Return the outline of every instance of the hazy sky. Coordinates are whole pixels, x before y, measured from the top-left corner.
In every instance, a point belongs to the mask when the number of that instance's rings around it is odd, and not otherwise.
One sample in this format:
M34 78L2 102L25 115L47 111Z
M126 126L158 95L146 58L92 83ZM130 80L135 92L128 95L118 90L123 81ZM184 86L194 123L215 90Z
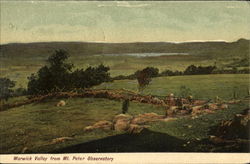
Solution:
M13 2L1 1L1 44L16 42L64 41L78 41L101 42L138 42L173 41L178 42L194 40L219 40L234 41L240 38L250 38L250 4L243 1L239 2L235 1L207 2L170 2L146 2L91 2L87 1L83 2L67 2L63 1L57 2L41 2L33 1Z

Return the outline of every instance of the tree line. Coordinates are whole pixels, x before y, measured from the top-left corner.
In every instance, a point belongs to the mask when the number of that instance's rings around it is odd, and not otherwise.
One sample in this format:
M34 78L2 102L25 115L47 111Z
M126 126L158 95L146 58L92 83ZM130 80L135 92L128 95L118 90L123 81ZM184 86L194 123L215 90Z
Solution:
M142 70L148 70L152 76L150 77L156 77L169 76L173 76L192 75L196 75L215 74L249 74L250 72L250 70L246 68L244 69L238 70L237 67L233 67L232 69L219 69L215 66L200 66L190 65L183 71L177 71L179 70L174 71L167 69L161 72L160 73L158 68L151 67L147 67ZM136 79L138 74L139 71L140 73L140 70L139 70L134 73L130 75L124 76L126 75L121 75L111 78L114 80L132 79Z
M66 51L62 50L57 50L46 60L47 64L38 70L38 72L29 76L28 81L27 89L21 88L14 89L15 85L15 82L7 78L0 78L0 100L5 99L7 100L8 98L13 96L28 95L38 95L47 94L52 92L65 91L71 91L77 89L82 89L89 88L93 86L98 85L104 82L109 82L114 80L131 79L137 79L139 88L138 88L141 92L150 82L153 77L169 76L192 75L215 74L250 73L249 69L245 69L239 70L235 67L231 69L219 69L215 66L199 66L191 65L187 67L184 71L174 71L167 69L159 73L159 69L154 67L147 67L132 74L127 76L122 75L111 78L109 72L110 68L101 64L96 67L89 67L85 69L77 69L73 71L74 65L68 62L69 55Z

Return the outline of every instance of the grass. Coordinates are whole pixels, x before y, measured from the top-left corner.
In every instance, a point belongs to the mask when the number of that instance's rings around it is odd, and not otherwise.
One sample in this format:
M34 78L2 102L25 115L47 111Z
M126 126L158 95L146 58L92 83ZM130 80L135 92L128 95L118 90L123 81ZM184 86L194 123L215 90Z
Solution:
M203 75L181 76L177 76L165 77L153 78L151 84L147 86L143 92L145 94L150 94L160 96L165 96L173 92L176 96L181 94L180 86L185 86L191 90L190 92L194 98L203 99L213 99L217 96L221 97L220 98L228 100L233 98L233 93L236 93L237 98L241 98L247 96L249 87L249 74L216 74L214 75ZM121 89L123 88L134 91L137 91L137 86L138 84L136 80L121 80L111 83L104 83L99 86L93 87L96 89L104 88L107 89Z
M239 113L244 109L248 107L248 104L242 104L231 106L229 110L218 111L214 114L206 114L194 119L190 117L183 117L171 122L161 122L152 124L148 132L137 137L123 134L113 131L105 131L97 130L89 133L84 132L84 127L101 120L111 120L117 114L121 113L122 102L104 99L84 98L65 99L67 105L62 107L56 107L55 104L59 101L55 99L49 100L44 102L31 104L1 112L0 123L1 121L0 132L1 143L0 146L0 153L20 153L24 147L28 147L28 152L51 152L64 149L64 150L73 145L86 144L92 141L94 145L103 143L112 142L114 146L119 145L119 148L109 147L103 147L103 151L137 151L157 151L161 150L170 151L176 151L183 150L182 143L191 140L201 140L209 137L209 129L223 120L231 119L235 113ZM197 75L195 76L179 76L154 78L149 86L144 90L144 94L149 94L161 96L165 96L173 91L176 95L180 94L180 86L184 85L191 90L192 94L197 98L213 99L217 95L224 99L231 99L234 89L238 97L242 97L246 96L249 83L249 75ZM154 112L160 114L166 113L163 108L145 104L134 103L130 102L128 114L135 115L143 113ZM119 89L124 88L137 91L137 80L122 80L111 83L106 83L93 88L98 88ZM57 144L51 144L52 140L60 137L73 137L73 140ZM26 97L19 97L8 100L11 102L22 101ZM166 140L181 143L177 147L171 146ZM117 142L119 137L132 146ZM207 150L206 146L200 149L199 148L203 146L195 145L196 148L202 151ZM110 139L116 141L116 143L104 139L108 137L115 137ZM100 151L100 145L97 151L93 148L87 149L96 152ZM170 146L168 149L163 148Z
M68 146L68 144L74 144L84 142L101 138L116 134L116 132L106 132L100 131L88 133L84 133L84 127L91 125L96 122L102 120L109 120L111 121L114 116L121 113L121 108L122 102L103 99L84 98L66 99L67 106L57 107L55 105L58 100L52 100L41 103L28 105L1 112L0 123L1 121L0 132L1 143L0 152L3 153L20 153L24 147L28 147L29 151L34 152L46 151L55 149L59 147ZM145 104L130 103L129 114L134 115L141 113L151 112L153 111L159 114L164 114L164 109ZM74 137L74 140L66 143L56 145L50 145L52 140L61 137Z
M136 71L144 68L150 66L159 68L161 72L166 69L179 70L183 71L186 67L192 64L199 65L214 65L214 59L207 59L203 57L195 56L180 56L182 57L174 56L145 57L143 58L127 56L111 56L81 55L78 56L73 56L69 58L69 62L74 63L75 68L86 68L89 66L96 66L100 64L103 64L110 67L111 76L126 75L132 74ZM15 87L26 87L28 82L27 77L31 75L32 73L36 73L45 63L46 57L32 56L28 59L26 58L16 57L14 61L12 58L2 57L0 63L1 67L0 68L0 73L1 71L0 77L7 77L17 82ZM223 62L217 61L218 65Z
M235 114L240 113L249 106L246 104L236 104L238 105L233 105L227 110L222 110L212 114L207 114L201 115L195 118L188 116L180 118L174 121L165 122L161 122L151 123L151 127L143 131L139 134L118 134L97 140L69 146L70 147L60 148L54 152L59 153L75 153L104 152L209 152L215 150L222 152L245 152L248 150L246 145L240 148L236 146L229 148L225 149L222 145L212 145L208 142L206 142L210 135L215 135L210 133L210 129L214 126L219 124L223 120L229 120L234 118Z
M209 137L209 132L210 128L214 126L219 124L222 120L230 120L234 118L235 114L241 113L244 109L248 108L248 104L239 104L235 105L231 105L229 110L220 110L215 113L205 114L201 115L196 118L191 116L183 117L180 119L175 120L177 121L167 122L159 122L151 125L150 130L158 132L165 133L183 140L201 140Z

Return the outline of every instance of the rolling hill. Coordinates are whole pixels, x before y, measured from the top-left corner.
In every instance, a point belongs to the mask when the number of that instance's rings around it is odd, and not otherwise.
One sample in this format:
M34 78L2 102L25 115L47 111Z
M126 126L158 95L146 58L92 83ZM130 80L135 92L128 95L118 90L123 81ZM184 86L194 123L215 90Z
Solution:
M54 50L59 49L63 49L68 51L72 56L81 55L106 54L136 53L187 53L191 55L200 55L210 57L231 57L235 56L244 57L248 57L249 53L250 40L240 39L235 42L225 42L221 41L211 42L187 42L181 43L159 42L149 42L127 43L99 43L77 42L49 42L27 43L13 43L2 45L0 45L0 57L4 58L5 57L9 58L20 57L29 57L33 56L46 57L50 55Z

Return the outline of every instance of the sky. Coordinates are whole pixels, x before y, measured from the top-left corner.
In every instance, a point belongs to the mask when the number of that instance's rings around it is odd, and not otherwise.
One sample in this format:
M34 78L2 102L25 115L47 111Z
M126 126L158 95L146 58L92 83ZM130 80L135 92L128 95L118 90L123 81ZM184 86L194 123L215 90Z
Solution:
M94 42L106 42L110 43L125 42L181 42L194 41L217 40L224 40L230 42L243 38L250 39L250 4L245 1L219 1L215 2L203 1L184 1L180 2L168 1L159 1L155 2L141 1L133 2L119 1L100 2L82 1L60 1L56 2L36 1L0 1L1 5L1 32L0 38L1 44L23 42L71 41Z

